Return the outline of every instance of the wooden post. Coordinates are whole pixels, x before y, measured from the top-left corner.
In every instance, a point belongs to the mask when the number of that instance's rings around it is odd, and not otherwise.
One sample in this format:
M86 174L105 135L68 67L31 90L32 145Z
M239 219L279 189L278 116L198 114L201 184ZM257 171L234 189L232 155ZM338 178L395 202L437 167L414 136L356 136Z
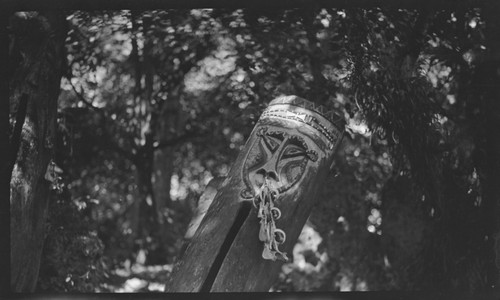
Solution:
M220 186L214 199L199 227L174 268L172 275L166 287L166 292L219 292L268 291L275 280L288 253L288 259L292 258L291 252L313 206L317 192L321 187L332 165L334 152L341 140L344 128L344 120L334 113L324 111L322 107L296 96L287 96L274 99L263 113L226 178ZM286 240L281 243L286 234Z

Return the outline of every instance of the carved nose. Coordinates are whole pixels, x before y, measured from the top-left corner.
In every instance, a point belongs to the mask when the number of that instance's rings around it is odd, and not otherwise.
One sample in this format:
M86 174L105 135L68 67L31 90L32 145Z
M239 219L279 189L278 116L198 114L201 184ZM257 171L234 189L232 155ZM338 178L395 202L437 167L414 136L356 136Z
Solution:
M263 167L256 172L257 175L259 175L263 177L262 179L269 178L267 179L271 179L277 182L279 181L277 173L275 171L271 171L265 170Z
M279 179L278 174L276 171L275 164L276 166L275 160L271 158L270 160L252 170L249 175L251 182L252 180L253 187L256 192L266 183L266 177L269 183L273 188L278 188L279 183Z

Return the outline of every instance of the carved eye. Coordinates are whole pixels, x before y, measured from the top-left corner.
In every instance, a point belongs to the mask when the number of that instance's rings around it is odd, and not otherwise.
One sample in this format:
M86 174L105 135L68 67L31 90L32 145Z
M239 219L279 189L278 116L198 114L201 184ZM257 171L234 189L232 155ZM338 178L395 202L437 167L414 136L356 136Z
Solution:
M264 136L264 141L268 149L273 152L277 149L282 141L277 136L273 136L267 135L268 136Z
M285 150L283 154L285 155L283 156L287 158L301 156L305 155L305 150L295 145L289 145Z

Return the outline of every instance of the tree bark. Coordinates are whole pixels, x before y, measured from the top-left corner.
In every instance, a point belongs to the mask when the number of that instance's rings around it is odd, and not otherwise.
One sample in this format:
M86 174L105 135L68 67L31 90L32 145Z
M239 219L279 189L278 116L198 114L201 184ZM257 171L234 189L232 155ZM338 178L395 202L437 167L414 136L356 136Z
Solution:
M5 141L0 144L0 153L10 153L9 133L10 135L9 112L8 87L8 79L7 72L0 72L0 130L0 141ZM10 161L6 159L0 163L0 226L3 228L9 228L10 222L9 202L10 196L10 184L11 174ZM9 39L7 34L8 18L8 13L4 11L0 13L0 45L2 45L0 55L0 65L7 66L9 61L8 52ZM7 230L7 234L3 234L0 240L0 255L5 258L9 256L10 252L10 235ZM0 291L8 291L10 284L10 276L9 272L3 272L0 276ZM3 259L0 264L0 269L8 271L9 265L8 259Z
M12 33L11 47L17 50L22 58L11 80L10 96L11 108L19 107L22 96L27 99L27 109L20 139L20 146L17 152L17 160L12 174L10 203L11 221L11 289L16 292L26 292L33 291L36 285L45 234L45 221L50 190L50 182L45 179L45 173L54 154L57 110L57 100L60 89L60 82L65 64L64 42L66 35L65 16L59 12L48 12L44 13L17 13L11 20Z
M316 193L326 176L333 162L333 154L340 141L343 130L343 120L309 101L293 96L276 98L263 114L218 191L206 214L183 255L175 266L166 290L174 292L268 291L280 270L281 264L275 259L286 260L286 254L280 251L275 243L283 241L276 227L282 228L286 235L286 239L282 245L284 251L290 253L307 219L316 198ZM276 211L276 207L281 213L281 218Z
M155 150L154 155L153 172L152 176L153 182L153 189L158 217L160 239L166 250L173 241L169 237L168 231L170 224L167 222L168 210L171 206L171 199L170 195L171 185L171 180L174 170L175 148L175 144L170 146L160 148ZM172 92L173 99L167 99L163 104L157 122L152 126L156 126L156 141L172 140L178 133L183 131L184 122L182 116L177 92Z
M158 205L158 209L163 210L170 206L171 201L170 194L171 183L170 183L173 172L174 151L173 146L163 147L155 150L154 154L153 175L152 173L154 184L153 182L155 198L159 200ZM152 126L156 126L156 140L161 141L173 139L175 134L182 132L182 128L180 120L180 113L178 101L168 99L163 105L157 123Z
M496 131L500 126L500 60L494 56L500 53L500 22L498 18L500 11L500 4L496 2L483 9L486 25L485 34L486 48L485 55L486 59L479 60L472 75L471 83L468 90L468 107L473 117L475 143L476 147L473 154L477 167L482 189L482 196L484 239L487 249L485 260L487 283L488 287L500 288L500 157L500 137Z

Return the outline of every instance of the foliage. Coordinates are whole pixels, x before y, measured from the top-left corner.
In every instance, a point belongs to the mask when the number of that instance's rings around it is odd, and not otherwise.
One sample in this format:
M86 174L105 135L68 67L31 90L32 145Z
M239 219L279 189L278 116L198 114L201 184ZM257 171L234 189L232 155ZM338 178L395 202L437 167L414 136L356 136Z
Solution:
M306 232L294 252L295 263L285 265L274 290L298 290L482 289L488 285L482 270L491 263L490 244L483 242L485 234L483 168L477 158L486 146L475 137L482 123L468 108L480 109L467 89L478 75L473 58L482 53L487 25L480 10L446 11L420 11L385 9L310 9L305 10L213 10L73 13L68 16L70 30L67 41L69 71L62 83L59 124L61 129L58 163L63 166L67 189L59 200L52 200L49 235L39 287L43 290L98 290L101 276L128 273L133 269L163 265L163 271L173 262L181 247L183 234L198 198L211 177L225 175L267 102L280 94L295 94L339 111L349 121L344 140L336 155L334 167L311 215L309 232L323 241L314 247L307 246ZM83 271L88 265L98 277L65 283L67 274L87 274ZM97 246L94 255L81 255L81 244ZM156 192L158 181L170 192L162 196ZM57 260L57 254L68 259Z
M41 291L80 292L93 292L104 278L107 267L102 257L104 246L98 237L96 231L89 231L89 217L85 218L83 213L71 199L69 192L66 188L61 195L53 195L49 208L50 213L46 239L43 252L44 259L41 266L37 290Z

